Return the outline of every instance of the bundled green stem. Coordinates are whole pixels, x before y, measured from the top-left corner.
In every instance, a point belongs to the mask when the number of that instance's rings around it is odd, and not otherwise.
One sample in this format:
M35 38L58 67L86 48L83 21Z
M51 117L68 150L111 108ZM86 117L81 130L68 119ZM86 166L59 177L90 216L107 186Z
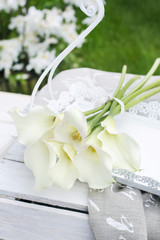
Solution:
M140 80L140 76L135 76L133 77L128 81L124 84L125 76L126 76L127 66L123 66L122 70L122 74L118 85L114 93L113 97L113 99L106 100L106 102L101 106L91 110L84 113L87 117L88 127L88 135L92 132L95 127L100 125L101 122L109 115L114 116L120 113L121 109L120 105L114 98L116 98L122 101L126 110L143 101L158 93L160 93L160 79L145 85L153 74L154 74L160 64L160 58L156 59L156 60L151 68L147 74L142 80ZM135 85L137 81L138 80L139 80L136 86L132 87L133 84ZM133 88L129 91L130 87L131 87Z

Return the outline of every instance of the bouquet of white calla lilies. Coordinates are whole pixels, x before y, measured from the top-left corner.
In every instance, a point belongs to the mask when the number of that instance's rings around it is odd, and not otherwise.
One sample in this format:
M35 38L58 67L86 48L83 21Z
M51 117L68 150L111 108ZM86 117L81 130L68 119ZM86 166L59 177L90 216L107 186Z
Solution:
M62 113L55 115L49 108L42 106L36 106L27 114L21 113L15 109L11 110L10 113L16 125L18 136L17 140L21 143L27 146L24 155L24 160L27 167L33 172L35 179L35 186L37 190L50 187L55 184L65 189L70 189L74 184L77 179L88 184L90 188L101 189L107 187L115 180L112 176L112 169L127 169L134 172L140 170L140 147L130 136L125 133L118 133L114 119L114 117L121 112L122 106L126 110L140 102L160 92L160 80L146 84L158 67L160 63L160 59L157 59L146 76L141 80L139 76L135 76L124 84L126 70L126 66L123 67L121 79L115 92L113 98L109 98L104 104L87 112L83 112L76 108L71 108ZM129 90L130 86L140 80L137 85Z

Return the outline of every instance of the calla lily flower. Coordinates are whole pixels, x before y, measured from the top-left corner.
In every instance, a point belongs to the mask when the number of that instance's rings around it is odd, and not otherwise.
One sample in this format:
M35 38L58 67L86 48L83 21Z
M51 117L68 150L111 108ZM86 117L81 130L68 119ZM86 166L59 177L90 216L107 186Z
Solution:
M74 163L78 170L78 175L79 173L78 179L82 182L87 182L90 188L99 189L107 187L114 181L112 177L112 168L111 159L109 155L105 152L98 148L93 145L87 145L75 158Z
M87 125L86 119L83 113L79 110L75 108L73 108L69 110L64 112L64 117L60 124L54 129L54 140L57 141L67 143L71 143L76 149L79 148L80 145L83 145L88 130Z
M76 167L73 162L73 160L77 152L75 150L72 146L71 144L65 144L58 142L52 142L52 145L55 151L57 156L58 156L58 160L55 166L49 170L49 174L51 178L52 178L54 183L64 189L71 189L78 176L77 168Z
M54 125L55 121L55 115L52 111L47 108L43 106L36 106L33 110L26 115L15 109L11 110L9 113L13 119L15 123L17 130L18 139L17 139L20 143L25 145L28 146L32 144L42 137L44 134L46 132L51 129Z
M108 133L113 134L118 134L118 133L115 121L114 121L113 117L109 116L103 121L102 121L101 125Z
M40 140L30 146L25 150L24 157L24 161L27 167L33 172L35 179L35 187L37 191L39 191L45 188L49 188L53 184L53 180L52 177L49 176L49 170L53 168L55 166L56 162L56 154L54 150L51 142L44 142Z
M123 133L118 134L117 131L115 123L113 118L109 116L107 119L102 122L102 126L104 127L104 130L99 133L98 132L97 138L101 141L102 145L101 149L105 151L111 156L112 160L113 168L122 169L127 169L131 171L138 171L140 167L140 148L136 141L128 135Z
M103 131L103 127L100 126L96 128L95 129L89 136L86 141L87 145L93 145L101 149L102 147L102 143L97 137L98 134L102 131Z

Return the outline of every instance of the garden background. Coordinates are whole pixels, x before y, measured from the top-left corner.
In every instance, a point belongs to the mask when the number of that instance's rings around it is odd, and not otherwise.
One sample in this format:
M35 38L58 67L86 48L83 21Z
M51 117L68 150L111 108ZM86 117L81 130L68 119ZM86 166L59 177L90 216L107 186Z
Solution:
M136 74L145 74L153 63L156 58L160 56L160 0L108 0L105 6L106 10L105 17L98 27L88 36L82 47L75 49L62 63L58 68L57 72L71 68L86 67L115 72L121 72L122 67L125 63L128 67L128 72ZM0 77L0 90L30 94L37 79L40 74L36 73L33 68L28 72L24 66L23 69L15 71L11 69L8 77L4 76L4 70L1 66ZM11 39L17 36L17 33L15 29L8 29L9 21L10 23L12 17L19 15L24 14L21 7L16 11L11 11L7 13L1 9L0 14L0 21L1 25L0 30L0 40L7 39ZM54 7L64 10L68 4L61 0L28 0L25 7L27 9L34 5L37 9L51 9ZM81 25L81 21L85 18L84 14L74 5L72 6L75 11L77 29L77 33L81 32L81 30L87 27L85 24ZM56 55L64 49L68 45L66 41L59 40L57 46ZM29 78L22 77L29 72ZM160 75L160 69L155 73Z

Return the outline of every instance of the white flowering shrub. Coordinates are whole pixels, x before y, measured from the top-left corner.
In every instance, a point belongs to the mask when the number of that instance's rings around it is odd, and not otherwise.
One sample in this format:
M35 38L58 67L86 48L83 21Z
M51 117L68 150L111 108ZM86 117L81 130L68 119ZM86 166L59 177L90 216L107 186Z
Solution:
M0 11L6 14L7 22L7 27L8 34L3 40L3 32L1 32L0 36L0 72L7 78L17 72L33 74L39 75L60 52L78 36L77 29L81 30L78 25L75 12L77 6L79 6L78 1L64 0L64 8L63 10L55 6L49 9L46 8L42 10L37 9L35 6L31 6L27 7L27 0L0 0ZM83 43L80 44L79 47L81 47Z
M0 0L0 10L3 10L7 12L8 13L13 10L18 10L19 6L23 7L26 3L26 0Z

